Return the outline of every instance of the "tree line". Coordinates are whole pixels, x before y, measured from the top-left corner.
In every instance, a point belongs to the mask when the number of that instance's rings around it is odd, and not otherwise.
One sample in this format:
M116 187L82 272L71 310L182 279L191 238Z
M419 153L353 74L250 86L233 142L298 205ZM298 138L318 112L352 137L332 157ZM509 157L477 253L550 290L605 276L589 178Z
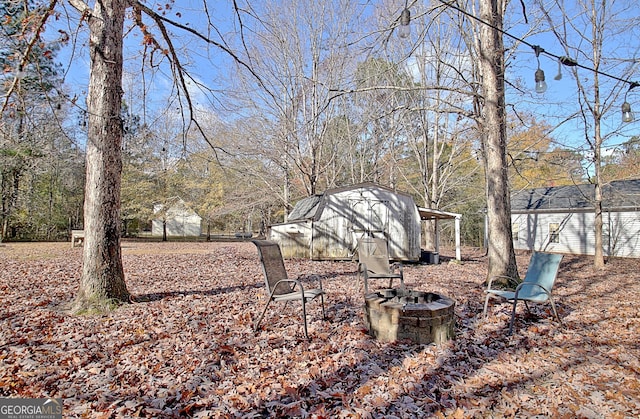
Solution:
M585 76L581 66L569 68L578 95L544 107L563 113L561 119L539 110L516 51L529 43L524 40L543 33L555 37L572 63L587 60L593 69L604 68L631 77L635 72L632 47L621 41L612 49L604 40L636 29L637 19L627 1L571 7L519 9L502 0L483 0L449 4L439 0L411 4L411 37L400 40L396 37L402 7L386 1L362 4L342 1L238 2L217 5L217 11L204 1L200 16L189 20L177 4L114 0L90 3L79 0L42 2L5 0L0 2L5 23L2 34L3 86L1 159L3 238L22 234L34 236L38 228L19 223L19 214L39 209L54 232L81 222L90 233L85 242L83 278L87 285L101 275L117 291L111 296L119 300L127 295L119 255L119 237L137 230L152 217L151 206L181 196L215 228L229 229L248 222L268 223L284 220L297 199L337 186L369 180L412 193L420 206L464 213L464 241L478 243L483 208L489 219L489 274L517 274L510 235L509 194L514 188L595 182L595 212L601 207L600 184L623 173L621 161L633 161L635 137L612 122L616 102L627 87L622 77L609 82L596 71ZM84 34L91 66L86 104L67 92L54 62L58 48L72 48ZM52 39L45 38L47 19L75 14L76 32L59 28ZM137 33L140 64L135 69L124 65L125 40ZM580 140L558 138L558 127L574 124L581 130ZM161 82L168 82L162 106L149 104ZM60 202L71 207L60 210L68 222L52 223ZM608 140L623 138L609 155L602 152ZM521 37L504 38L505 29L525 32ZM217 19L217 13L226 11L233 28ZM215 72L213 85L206 80L212 67L227 69ZM433 240L435 229L427 224L426 240ZM76 216L80 202L84 202L82 221ZM84 195L73 188L84 183ZM534 55L540 67L539 46ZM577 14L585 20L569 19Z

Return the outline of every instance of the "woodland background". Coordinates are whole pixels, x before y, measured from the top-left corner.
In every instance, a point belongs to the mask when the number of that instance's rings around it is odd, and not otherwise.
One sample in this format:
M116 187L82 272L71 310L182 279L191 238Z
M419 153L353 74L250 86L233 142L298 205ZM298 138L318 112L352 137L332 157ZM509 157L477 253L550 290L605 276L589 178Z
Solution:
M250 243L145 243L124 241L123 256L128 285L135 302L104 315L70 315L65 309L76 291L80 275L81 250L64 243L11 243L0 246L0 397L62 397L65 418L184 417L209 418L294 417L358 418L477 417L635 418L640 415L640 354L637 337L640 332L640 262L636 259L609 259L605 271L594 269L590 257L564 256L554 292L563 326L556 323L547 305L533 305L531 316L520 306L513 336L507 338L511 306L504 304L492 304L487 320L481 321L487 260L478 249L464 248L462 263L446 263L453 255L444 249L440 265L404 265L405 281L410 288L444 294L456 300L456 339L440 346L377 342L366 333L362 316L363 288L356 278L356 262L285 261L290 275L320 273L327 293L328 322L322 320L318 303L308 306L311 342L303 338L299 305L276 306L269 311L260 331L251 330L265 300L264 283L255 247ZM518 264L524 273L530 254L518 254Z
M174 80L150 34L141 34L132 22L128 23L122 113L123 129L122 213L124 236L134 236L149 229L153 206L181 197L205 219L205 230L218 233L254 229L283 220L298 199L338 186L371 181L412 194L418 205L463 214L462 243L482 246L485 197L480 101L476 35L479 23L437 2L411 2L411 38L403 41L393 31L403 5L392 2L324 2L298 0L287 6L292 13L283 13L279 2L242 3L244 32L229 26L228 3L212 4L205 15L169 2L154 4L157 15L210 35L213 41L229 47L249 68L207 49L172 25L169 34L182 60L173 64L190 77L183 86ZM625 79L634 77L636 47L628 42L639 28L634 2L621 1L599 5L554 3L521 9L516 2L506 7L504 29L519 36L515 39L505 36L509 177L513 192L523 188L591 182L595 165L602 168L601 182L638 177L640 151L636 129L620 124L621 101L637 102L627 83L580 69L557 67L562 80L551 80L557 63L544 56L536 57L524 41L538 42L550 51L574 57L585 65ZM62 4L35 45L28 45L41 2L1 0L0 7L4 20L0 41L1 89L4 95L0 141L1 240L66 240L70 229L83 227L82 213L87 116L82 74L87 68L87 26ZM548 93L540 96L531 87L536 62L547 70ZM29 46L28 66L20 65ZM445 224L442 240L452 235ZM474 11L473 1L464 9Z
M546 306L536 307L530 317L521 311L514 336L507 337L509 306L493 306L487 322L480 319L488 263L482 251L466 248L463 264L407 265L406 284L456 299L456 338L440 347L376 342L365 333L361 316L362 293L353 262L286 261L291 274L321 273L326 283L330 320L323 321L310 309L312 342L301 340L297 306L273 312L257 334L250 329L265 295L255 249L248 243L166 243L122 242L124 271L133 302L106 314L69 314L68 307L78 288L82 262L81 250L64 243L19 243L25 240L65 240L70 229L81 228L88 120L102 119L85 105L86 86L75 77L86 63L88 46L85 16L62 2L0 0L2 27L0 34L1 92L0 163L0 295L0 397L62 397L69 417L258 417L262 416L367 417L522 417L638 417L640 413L638 337L639 260L608 259L603 269L595 270L589 257L565 256L556 289L563 326L553 323ZM152 208L180 196L205 219L209 231L233 232L284 220L297 199L337 186L370 181L411 193L420 206L463 213L463 243L481 246L486 187L486 159L483 94L479 66L478 34L485 26L441 2L371 2L295 0L283 8L283 2L202 2L207 12L176 7L192 2L135 2L126 24L124 94L117 120L122 122L122 206L110 201L123 220L123 236L136 236L148 229ZM638 178L638 124L622 125L620 104L638 105L636 94L638 18L635 0L603 2L532 2L491 2L506 7L499 23L518 37L504 37L506 94L507 162L511 189ZM412 13L410 42L398 40L394 32L402 8L410 6ZM568 69L531 47L531 42L585 64ZM171 20L172 61L157 42L158 24ZM550 89L542 96L532 92L533 71L546 67ZM232 23L244 18L242 28L225 26L227 16L212 5L236 6ZM181 31L210 35L208 46ZM520 254L516 263L523 273L530 255ZM466 11L476 11L478 2L460 2ZM52 17L41 34L38 24L42 16Z

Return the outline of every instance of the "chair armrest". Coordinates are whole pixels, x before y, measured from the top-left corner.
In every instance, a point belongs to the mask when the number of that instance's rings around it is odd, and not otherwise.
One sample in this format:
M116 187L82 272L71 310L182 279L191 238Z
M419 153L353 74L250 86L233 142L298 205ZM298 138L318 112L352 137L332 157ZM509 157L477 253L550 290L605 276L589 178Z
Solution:
M281 283L293 283L294 285L292 289L295 290L295 285L299 286L302 293L304 293L304 288L300 280L294 279L281 279L283 280L278 280L274 286L273 285L273 290L271 291L270 298L273 298L278 287Z

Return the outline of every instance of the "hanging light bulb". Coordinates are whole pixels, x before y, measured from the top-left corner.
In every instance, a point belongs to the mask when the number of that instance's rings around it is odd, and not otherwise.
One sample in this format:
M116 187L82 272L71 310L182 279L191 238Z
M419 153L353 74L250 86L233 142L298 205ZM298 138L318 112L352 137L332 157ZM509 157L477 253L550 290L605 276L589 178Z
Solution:
M400 20L400 24L397 29L399 37L404 39L409 37L411 32L410 25L410 12L406 7L401 13Z
M547 85L545 81L545 77L544 72L540 67L540 63L539 58L540 53L544 52L543 48L537 45L533 46L537 62L537 69L535 73L535 91L538 93L544 93L547 89Z
M561 80L562 78L562 73L561 69L562 63L560 59L558 59L558 72L554 78L554 80Z
M621 110L622 108L622 121L626 123L631 122L635 119L631 110L631 107L629 103L625 101L622 105Z
M542 69L538 68L535 73L535 89L536 93L544 93L547 89L547 85L545 81L545 77L544 72Z

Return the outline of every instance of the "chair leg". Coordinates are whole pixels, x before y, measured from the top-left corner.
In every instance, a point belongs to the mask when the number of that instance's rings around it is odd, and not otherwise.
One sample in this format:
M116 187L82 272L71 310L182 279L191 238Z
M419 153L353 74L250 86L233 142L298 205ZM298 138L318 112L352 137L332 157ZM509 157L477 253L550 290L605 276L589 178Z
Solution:
M510 336L512 333L515 319L516 313L517 298L514 298L513 302L513 306L511 319L509 329L508 335Z
M325 311L324 298L324 294L322 294L320 295L321 299L321 303L323 318L323 320L325 320L327 319Z
M306 310L306 297L305 299L304 296L301 298L302 304L302 313L304 329L304 334L306 339L309 340L307 325Z
M557 320L560 324L561 325L563 325L561 320L558 315L556 309L553 299L550 297L549 296L549 300L551 304L553 312Z
M265 305L265 306L258 320L254 326L254 332L257 331L260 324L264 316L271 301L271 299L269 299Z
M490 297L491 297L489 293L487 293L485 300L483 312L483 318L486 319L487 314L488 304Z

